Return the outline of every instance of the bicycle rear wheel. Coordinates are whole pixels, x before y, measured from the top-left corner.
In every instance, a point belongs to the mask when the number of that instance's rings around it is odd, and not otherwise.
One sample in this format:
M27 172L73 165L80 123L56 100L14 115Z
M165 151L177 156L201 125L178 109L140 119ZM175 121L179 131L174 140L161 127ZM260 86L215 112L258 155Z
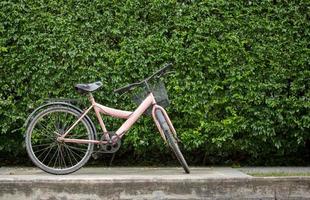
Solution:
M28 155L36 166L45 171L52 174L69 174L81 168L89 159L93 150L93 144L91 143L82 144L61 142L63 141L57 141L57 137L65 133L70 128L73 123L75 123L81 114L72 108L63 106L52 106L38 113L30 123L27 129L25 141ZM94 135L92 131L91 126L87 120L84 118L78 122L74 128L69 133L65 138L92 140L94 139Z
M168 143L170 147L174 153L186 173L190 173L190 170L186 161L179 148L178 143L171 130L161 110L156 110L156 116L158 120L161 127L162 128Z

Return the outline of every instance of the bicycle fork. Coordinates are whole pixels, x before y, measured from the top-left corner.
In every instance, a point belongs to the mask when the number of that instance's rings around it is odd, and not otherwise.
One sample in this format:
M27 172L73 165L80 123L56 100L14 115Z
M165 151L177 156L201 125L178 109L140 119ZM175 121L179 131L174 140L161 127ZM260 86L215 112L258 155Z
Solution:
M177 139L177 137L176 132L170 119L165 109L158 105L154 105L152 109L152 116L155 123L159 131L161 136L165 142L167 142L166 139L163 128L162 128L160 124L166 122L173 134L176 139ZM164 119L158 119L155 112L159 110L163 115Z

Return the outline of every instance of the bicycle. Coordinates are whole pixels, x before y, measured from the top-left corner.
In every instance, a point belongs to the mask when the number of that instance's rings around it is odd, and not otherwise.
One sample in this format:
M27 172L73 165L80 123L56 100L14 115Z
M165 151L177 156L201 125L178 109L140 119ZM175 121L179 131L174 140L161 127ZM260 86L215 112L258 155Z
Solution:
M121 139L130 128L140 117L144 112L150 112L162 137L168 144L187 174L191 172L179 148L177 135L172 123L164 108L158 104L151 87L149 81L155 77L159 78L165 74L167 70L172 64L166 64L164 67L157 71L147 78L139 82L133 83L114 90L116 93L123 94L138 87L144 87L147 95L139 105L135 111L126 111L107 107L96 102L92 93L101 87L102 83L98 82L87 84L78 84L74 87L79 93L86 94L91 104L87 109L83 111L69 102L58 101L46 104L41 106L31 113L26 122L27 127L26 131L25 140L27 152L30 158L35 165L46 172L59 175L73 173L82 167L89 159L94 151L94 145L99 146L103 152L112 153L116 152L119 148ZM126 120L119 128L116 132L109 132L106 128L102 118L101 114L108 115L117 118L121 118ZM103 132L101 138L99 139L93 122L87 114L93 109ZM165 91L162 86L160 90ZM168 97L165 95L164 101Z

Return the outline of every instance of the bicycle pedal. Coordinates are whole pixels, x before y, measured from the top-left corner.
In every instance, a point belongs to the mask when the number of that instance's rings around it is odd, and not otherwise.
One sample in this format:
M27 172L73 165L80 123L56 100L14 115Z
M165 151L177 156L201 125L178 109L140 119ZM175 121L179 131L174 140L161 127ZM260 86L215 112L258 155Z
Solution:
M93 153L92 155L93 159L97 160L99 157L99 153L95 152L97 153Z

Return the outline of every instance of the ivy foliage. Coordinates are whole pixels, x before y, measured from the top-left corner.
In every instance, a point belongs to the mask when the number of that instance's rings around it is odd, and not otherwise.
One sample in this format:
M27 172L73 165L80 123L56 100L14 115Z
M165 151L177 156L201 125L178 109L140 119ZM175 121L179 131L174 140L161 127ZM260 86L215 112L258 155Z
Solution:
M24 154L25 150L22 144L24 131L22 127L29 113L47 98L82 98L73 89L73 85L80 82L93 82L99 80L105 84L102 89L94 94L98 102L110 106L130 110L135 109L129 97L120 97L113 94L114 89L143 78L160 68L163 63L171 60L174 64L174 74L167 76L165 80L171 102L168 110L183 144L183 151L191 164L200 164L242 162L253 164L286 164L289 157L292 164L309 163L310 147L310 100L309 80L310 74L310 2L306 0L294 1L263 0L259 1L246 0L240 1L161 0L142 1L138 0L118 1L96 0L92 1L36 0L18 1L14 0L0 2L0 149L1 155L10 155L8 159ZM144 159L154 156L157 163L165 154L161 139L151 119L144 116L125 138L121 154L131 154ZM116 129L120 122L105 118L110 129Z

